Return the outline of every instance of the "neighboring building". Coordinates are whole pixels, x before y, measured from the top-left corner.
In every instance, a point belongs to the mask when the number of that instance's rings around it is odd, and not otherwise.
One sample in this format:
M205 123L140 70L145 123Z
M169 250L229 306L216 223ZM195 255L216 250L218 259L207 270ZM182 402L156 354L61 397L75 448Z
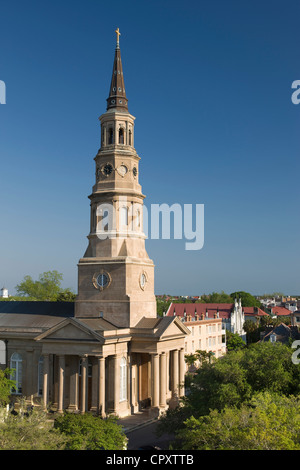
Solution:
M144 197L139 181L139 158L134 147L134 117L129 113L124 81L119 43L117 38L111 83L106 112L100 116L101 130L101 146L95 158L95 182L90 199L91 219L88 248L78 264L78 295L75 303L11 302L0 302L0 340L7 340L8 365L15 369L16 395L24 395L26 399L34 403L42 401L46 407L51 402L59 413L66 409L72 411L93 411L103 416L112 413L125 417L147 406L157 416L161 411L178 402L178 396L184 394L183 384L185 371L184 352L185 337L191 333L177 317L157 318L154 290L154 265L146 252L142 218Z
M207 352L212 352L216 358L220 357L226 353L226 333L224 329L222 329L222 318L197 319L189 317L182 317L181 319L186 327L190 330L191 334L185 338L185 354L193 354L198 350L203 350Z
M297 309L297 300L290 300L292 301L285 302L283 306L287 309L292 312L295 312Z
M300 339L300 335L297 327L289 326L283 323L280 324L272 329L266 330L266 331L262 338L262 341L265 342L269 341L274 343L275 342L279 342L285 344L289 343L290 340L295 341L293 340L298 340Z
M270 312L272 317L277 317L275 318L282 317L290 317L291 319L292 312L286 308L285 307L277 306L275 307L271 307Z
M270 317L270 315L258 307L243 307L244 317L245 321L248 320L255 322L259 321L262 317Z
M3 287L0 292L0 297L3 298L8 298L9 296L8 289L4 287Z
M171 303L167 312L166 316L177 316L185 322L212 321L216 319L221 319L221 328L223 336L226 330L239 335L245 340L246 339L246 335L243 329L244 321L244 315L241 303L241 301L233 303L221 303L217 304L213 303ZM190 343L191 339L186 337L186 342Z
M292 326L298 326L296 327L300 328L300 310L296 310L296 311L292 313L291 318L291 322Z

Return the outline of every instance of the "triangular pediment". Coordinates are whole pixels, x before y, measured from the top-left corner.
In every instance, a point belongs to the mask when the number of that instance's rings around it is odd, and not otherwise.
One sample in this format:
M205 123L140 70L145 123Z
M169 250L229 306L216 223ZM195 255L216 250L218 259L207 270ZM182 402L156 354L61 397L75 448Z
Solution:
M161 335L162 338L168 336L184 335L188 335L191 333L190 332L186 326L176 317L174 317L166 327Z
M176 317L151 318L143 317L132 331L132 335L143 335L152 336L158 338L162 338L176 336L185 336L190 334L190 332L186 326Z
M104 343L104 338L99 334L78 322L74 319L70 318L63 321L54 327L48 330L34 339L37 341L52 341L57 342L61 341L70 342L97 342Z

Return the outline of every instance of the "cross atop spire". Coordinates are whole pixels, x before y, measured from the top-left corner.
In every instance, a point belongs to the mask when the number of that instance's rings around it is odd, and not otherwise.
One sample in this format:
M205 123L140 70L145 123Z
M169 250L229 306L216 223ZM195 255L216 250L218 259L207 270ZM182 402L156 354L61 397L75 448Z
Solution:
M116 47L119 48L119 36L122 34L119 32L119 28L118 27L115 31L115 32L117 36L117 40Z
M119 37L121 33L119 31L119 27L115 32L117 36L117 45L116 45L113 69L111 82L109 96L107 100L107 110L114 108L120 111L128 111L128 102L125 91L123 72L121 58L121 54L119 44Z

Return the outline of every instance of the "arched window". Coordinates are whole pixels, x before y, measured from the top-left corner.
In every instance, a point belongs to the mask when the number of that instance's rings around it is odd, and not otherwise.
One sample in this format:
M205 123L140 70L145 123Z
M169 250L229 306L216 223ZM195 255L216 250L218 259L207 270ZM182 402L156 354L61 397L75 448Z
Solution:
M108 142L109 144L113 144L113 137L114 137L113 135L114 133L112 128L110 128L109 131L109 137Z
M43 374L44 364L44 357L42 356L40 356L38 364L38 395L41 396L43 395L43 382L44 378Z
M123 357L120 362L120 401L124 401L127 400L127 361L125 357Z
M125 129L121 128L119 130L119 144L124 144L124 130Z
M129 133L129 145L132 146L132 132L130 128Z
M128 211L127 207L123 206L120 210L120 222L121 228L124 228L124 226L128 227Z
M16 394L22 394L22 357L21 355L17 353L13 353L10 360L10 368L11 368L13 372L11 376L11 380L15 381L15 386L12 388L11 393Z
M109 223L109 212L108 210L104 210L103 212L102 223L102 228L104 231L108 231Z

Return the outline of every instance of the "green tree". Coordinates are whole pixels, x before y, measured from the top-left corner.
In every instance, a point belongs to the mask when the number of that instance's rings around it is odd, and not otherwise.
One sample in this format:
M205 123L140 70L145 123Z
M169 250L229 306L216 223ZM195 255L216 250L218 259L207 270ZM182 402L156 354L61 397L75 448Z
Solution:
M71 291L70 289L65 289L58 294L56 300L58 302L74 302L76 298L76 294Z
M230 294L231 298L234 299L241 299L242 306L245 307L261 307L261 304L259 300L258 300L253 296L249 293L242 291L238 291Z
M185 428L177 433L179 448L185 450L300 450L300 423L299 419L300 409L300 398L290 397L289 398L267 392L263 392L252 398L250 402L239 407L226 407L220 412L213 410L206 416L197 418L192 417L187 420Z
M221 291L221 293L213 292L212 294L206 295L205 294L201 296L201 301L205 303L233 303L234 300L231 295L226 294L224 291Z
M47 413L39 409L34 409L28 413L20 412L16 414L9 413L3 415L0 421L0 449L5 450L63 450L65 447L66 437L53 427L53 422L48 418Z
M245 341L236 333L233 333L229 331L227 331L226 334L226 341L227 351L235 350L237 349L244 348L246 345Z
M2 370L0 368L0 405L1 407L9 403L10 401L11 388L15 385L15 382L9 378L11 376L12 372L12 371L8 369Z
M39 275L39 279L35 281L29 275L25 276L23 280L20 284L16 286L16 290L20 297L28 300L45 301L66 301L73 301L74 299L70 290L68 289L62 290L61 283L63 279L63 275L55 270L51 271L45 272Z
M230 351L224 356L217 359L212 363L203 363L202 367L197 370L190 385L189 393L182 401L182 405L171 413L167 413L159 420L158 432L170 432L176 427L184 427L184 423L187 418L192 416L196 417L208 415L211 408L220 411L226 407L241 407L243 403L249 401L256 393L263 392L277 393L283 395L289 396L293 395L297 396L300 392L300 367L292 362L293 349L283 344L266 342L253 344L245 348Z
M247 344L251 344L251 343L259 341L260 337L260 332L262 329L259 324L259 321L245 320L243 327L243 330L246 332Z
M80 415L68 413L64 413L55 420L55 428L65 435L67 438L66 450L124 450L127 443L127 438L121 426L117 424L117 421L115 417L110 417L105 420L99 417L87 413L87 414Z

